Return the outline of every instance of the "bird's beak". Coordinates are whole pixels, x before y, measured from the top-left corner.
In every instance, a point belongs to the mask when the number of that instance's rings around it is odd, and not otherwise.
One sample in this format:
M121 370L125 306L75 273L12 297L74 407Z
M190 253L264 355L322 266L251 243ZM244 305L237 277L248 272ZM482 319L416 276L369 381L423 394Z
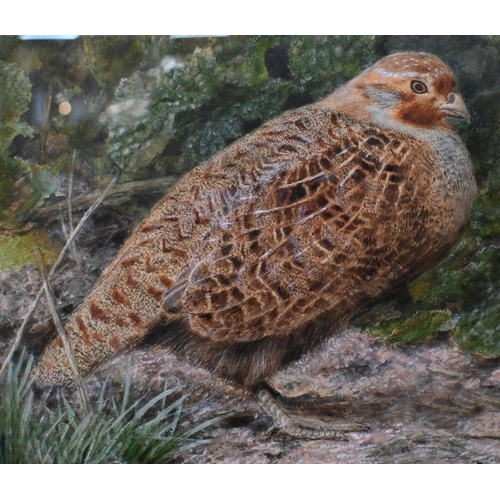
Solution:
M447 116L461 118L470 121L471 117L466 105L462 97L458 93L452 92L447 95L445 104L440 106L440 110L444 111Z

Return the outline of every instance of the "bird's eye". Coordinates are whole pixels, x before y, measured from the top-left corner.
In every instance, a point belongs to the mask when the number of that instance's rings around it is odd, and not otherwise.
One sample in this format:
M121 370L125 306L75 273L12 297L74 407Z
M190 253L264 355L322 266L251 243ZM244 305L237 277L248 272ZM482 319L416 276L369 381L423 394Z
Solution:
M422 94L428 92L427 86L422 82L417 80L413 80L411 83L411 88L414 92L418 94Z

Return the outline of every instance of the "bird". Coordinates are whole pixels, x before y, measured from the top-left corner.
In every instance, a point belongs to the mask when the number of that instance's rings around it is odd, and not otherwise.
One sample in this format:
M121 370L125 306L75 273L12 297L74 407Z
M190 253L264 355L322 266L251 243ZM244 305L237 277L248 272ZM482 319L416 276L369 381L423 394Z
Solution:
M131 349L153 335L180 357L207 369L230 384L251 391L287 365L324 343L360 311L434 265L456 242L469 217L477 191L470 155L448 118L471 119L450 68L435 55L419 52L400 52L386 56L318 102L282 114L234 143L185 175L155 207L134 232L65 325L80 374L87 375L116 353ZM72 384L73 376L60 341L53 339L42 354L35 369L35 379L43 386Z

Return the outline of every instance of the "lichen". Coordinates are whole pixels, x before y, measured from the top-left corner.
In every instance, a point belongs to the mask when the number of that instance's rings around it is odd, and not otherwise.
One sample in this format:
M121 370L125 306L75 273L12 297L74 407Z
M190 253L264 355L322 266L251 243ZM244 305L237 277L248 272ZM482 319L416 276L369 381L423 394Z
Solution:
M19 135L32 136L33 130L26 122L19 120L28 109L31 98L31 85L29 80L17 64L0 64L0 220L2 216L2 211L6 206L12 194L12 186L21 176L27 174L20 162L14 158L10 157L7 151L14 139Z

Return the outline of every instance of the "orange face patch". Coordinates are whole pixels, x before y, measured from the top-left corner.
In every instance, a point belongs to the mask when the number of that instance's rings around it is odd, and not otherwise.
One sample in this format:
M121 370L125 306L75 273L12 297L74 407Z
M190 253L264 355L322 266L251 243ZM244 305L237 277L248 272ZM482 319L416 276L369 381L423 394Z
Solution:
M358 88L366 93L368 100L374 100L382 108L389 108L389 116L402 123L412 126L421 127L436 127L451 128L445 120L446 113L439 108L446 102L447 95L452 92L456 92L456 84L454 76L446 65L437 58L430 57L426 54L414 53L400 53L386 58L377 64L374 69L360 78ZM374 97L370 92L370 88L377 96L379 92L380 98Z
M435 102L429 99L425 101L423 99L419 100L417 95L417 97L408 102L405 102L396 108L394 116L397 119L402 122L416 126L422 127L447 126L443 119L445 117L445 113L439 109Z

